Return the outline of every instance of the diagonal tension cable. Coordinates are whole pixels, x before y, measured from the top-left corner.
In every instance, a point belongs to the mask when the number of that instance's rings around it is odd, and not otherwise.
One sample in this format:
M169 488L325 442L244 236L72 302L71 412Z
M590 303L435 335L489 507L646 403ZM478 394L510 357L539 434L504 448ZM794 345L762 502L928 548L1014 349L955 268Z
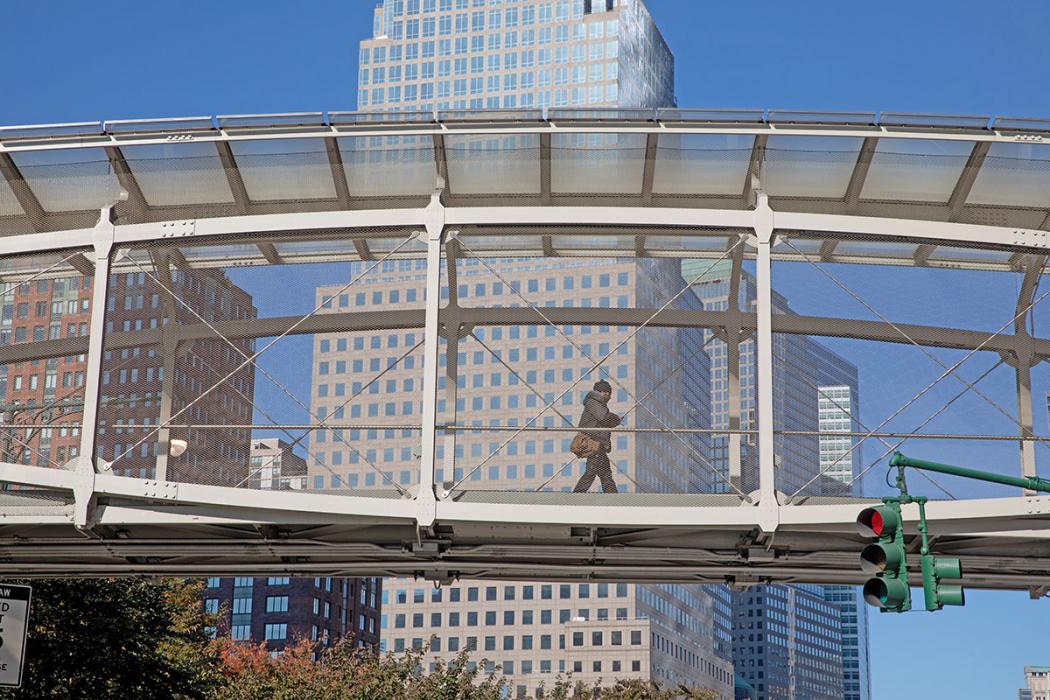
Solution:
M256 365L255 360L321 310L328 302L323 300L316 307L302 317L261 349L255 352L230 372L221 380L195 398L176 413L171 416L168 423L174 420L208 395L242 369L250 365ZM340 288L335 294L339 294L375 270L384 262L407 245L417 236L413 233L369 267ZM162 428L168 426L159 426L142 438L114 460L122 458L154 435ZM219 338L225 337L209 323L204 321ZM404 496L408 492L390 481Z
M225 336L197 311L185 301L173 290L168 287L158 278L148 270L144 268L136 261L125 254L125 256L147 276L167 293L172 298L185 308L192 315L199 321L213 331L219 339L223 341L243 358L249 358L248 354L231 340ZM300 407L304 409L311 418L313 418L308 407L278 380L274 377L264 368L252 360L251 365L262 374L283 393ZM403 495L407 494L407 491L403 489L374 464L354 446L347 442L344 438L340 437L339 442L349 448L370 467L382 476L382 478L388 481ZM311 430L295 439L288 431L283 431L290 438L294 438L293 447ZM230 376L228 376L219 379L212 389L226 383ZM330 475L335 475L335 472L326 465L324 465ZM127 454L127 452L114 458L112 464ZM275 424L276 420L265 413L263 414ZM217 377L219 372L209 367ZM234 388L237 393L243 395L234 384ZM250 402L254 408L259 408L252 402ZM390 370L389 366L381 375ZM308 456L313 456L307 449ZM243 480L236 485L238 486L245 481ZM172 416L172 420L176 416ZM315 458L315 465L317 461Z
M688 291L690 287L709 273L714 267L745 241L742 236L735 244L726 250L706 269L698 275L623 339L603 357L596 361L580 347L578 343L558 328L542 310L525 297L496 270L467 246L460 241L461 247L477 259L486 269L500 280L531 309L537 313L546 323L552 327L586 359L592 363L591 368L585 372L551 402L542 408L538 414L530 419L523 427L529 427L546 411L600 366L642 330L658 315ZM701 454L684 440L683 437L647 406L643 405L642 408L703 462L707 465L716 476L723 478L716 468ZM452 487L458 486L464 480L487 463L522 431L518 431L501 444ZM611 380L631 398L635 398L633 393L614 377L610 376ZM742 497L747 498L737 487L728 483Z

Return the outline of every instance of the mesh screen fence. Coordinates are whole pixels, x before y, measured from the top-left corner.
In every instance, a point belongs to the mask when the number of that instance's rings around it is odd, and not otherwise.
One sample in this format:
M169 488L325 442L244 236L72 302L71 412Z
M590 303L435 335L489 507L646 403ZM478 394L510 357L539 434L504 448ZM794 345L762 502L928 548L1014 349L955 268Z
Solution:
M1000 272L822 262L819 253L809 254L790 237L777 246L797 254L803 261L773 263L773 321L774 416L777 488L791 495L834 495L836 491L870 495L886 492L883 472L893 451L934 461L967 465L1014 476L1021 475L1020 434L1030 435L1035 464L1045 460L1046 443L1032 435L1032 416L1019 414L1019 407L1032 406L1026 391L1019 402L1017 365L1026 371L1033 358L1014 342L1015 326L1031 329L1029 319L1043 301L1037 288L1023 295L1024 272ZM940 499L1009 494L1008 489L941 476L910 476L914 489ZM867 242L868 251L878 256L878 244Z
M43 255L4 258L1 262L3 283L0 287L0 399L3 423L0 433L0 457L3 461L54 468L69 468L80 450L93 275L88 251L72 250Z
M160 246L117 250L110 288L102 386L119 401L100 417L97 455L113 473L217 485L264 489L354 490L402 494L414 485L418 471L422 322L424 260L388 258L410 246L406 236L372 260L347 261L346 239L313 240L295 250L311 259L324 259L326 250L334 262L286 263L276 251L273 264L238 268L236 250ZM144 336L158 342L146 345L136 341Z

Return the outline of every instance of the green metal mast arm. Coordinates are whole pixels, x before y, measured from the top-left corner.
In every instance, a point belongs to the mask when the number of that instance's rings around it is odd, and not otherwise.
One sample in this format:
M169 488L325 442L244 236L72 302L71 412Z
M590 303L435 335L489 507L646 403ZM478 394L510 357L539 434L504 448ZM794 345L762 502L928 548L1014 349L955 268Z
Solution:
M890 461L890 467L908 467L990 482L1003 484L1046 493L1050 493L1050 480L1034 477L1015 477L923 460L908 457L899 452L895 452Z

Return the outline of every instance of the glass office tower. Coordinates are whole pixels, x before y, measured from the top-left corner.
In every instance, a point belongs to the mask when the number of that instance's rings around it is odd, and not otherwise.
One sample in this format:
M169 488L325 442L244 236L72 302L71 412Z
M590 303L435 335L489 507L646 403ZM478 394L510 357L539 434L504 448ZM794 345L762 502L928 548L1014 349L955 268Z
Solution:
M819 391L820 469L832 482L825 481L823 490L826 494L833 489L835 483L841 484L842 495L860 495L860 484L849 485L860 467L860 449L852 449L858 440L848 433L860 431L857 385L823 385ZM862 598L860 589L854 586L825 586L825 599L839 605L841 610L842 661L843 667L843 700L869 700L871 696L868 638L868 610Z
M402 111L565 108L580 107L674 107L674 59L642 0L386 0L374 10L373 37L361 42L357 103L359 111Z
M735 671L754 688L758 700L786 700L796 698L848 698L856 700L870 698L866 611L857 588L848 586L798 586L764 585L732 593L732 646ZM858 380L856 367L820 343L804 336L774 333L774 430L807 431L809 436L776 436L775 447L778 489L790 494L796 490L817 495L848 495L859 451L847 454L855 441L848 433L858 430L857 413ZM683 272L707 310L724 311L729 308L731 262L722 262L712 268L707 260L684 261ZM755 428L756 402L755 342L752 337L739 343L740 406L739 427L744 430ZM730 405L726 390L729 369L728 349L724 343L715 343L711 349L713 428L730 428ZM753 435L742 437L739 481L744 492L758 489L757 446ZM758 293L754 277L745 270L741 272L737 309L753 313ZM728 437L714 436L714 466L728 479L734 477L729 461ZM793 314L787 299L774 291L772 297L774 313ZM799 633L797 622L804 619L811 629Z

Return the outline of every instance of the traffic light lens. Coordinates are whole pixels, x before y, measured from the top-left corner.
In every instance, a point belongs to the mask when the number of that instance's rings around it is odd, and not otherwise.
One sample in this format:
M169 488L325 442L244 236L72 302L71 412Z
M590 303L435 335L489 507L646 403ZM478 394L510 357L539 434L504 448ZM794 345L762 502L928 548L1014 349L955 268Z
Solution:
M858 516L856 522L857 532L864 537L886 538L893 537L895 533L900 527L900 518L896 511L887 506L877 506L864 509Z
M900 547L892 544L874 543L863 548L861 555L861 565L863 572L871 574L879 574L887 570L896 571L903 560L904 554Z
M905 582L895 579L874 578L868 580L865 584L863 590L864 599L868 604L878 608L891 609L899 608L907 599L908 588Z

